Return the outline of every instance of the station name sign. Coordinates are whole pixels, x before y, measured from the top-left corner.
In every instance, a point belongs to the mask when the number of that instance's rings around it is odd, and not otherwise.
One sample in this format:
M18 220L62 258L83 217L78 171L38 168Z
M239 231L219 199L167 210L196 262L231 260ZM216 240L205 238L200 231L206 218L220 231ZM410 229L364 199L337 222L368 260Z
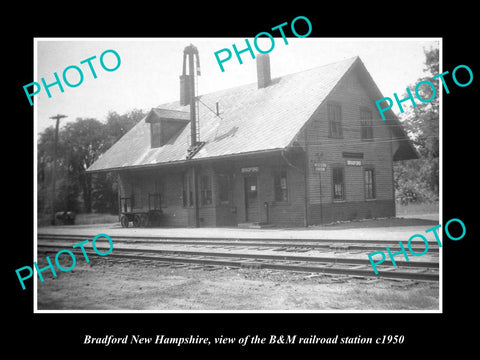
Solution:
M360 160L346 160L346 165L349 166L362 166L362 161Z
M241 173L255 173L259 172L259 167L244 167L246 168L241 168Z
M327 164L322 162L317 162L315 163L314 164L314 170L317 172L321 172L319 171L323 172L326 171L327 167Z

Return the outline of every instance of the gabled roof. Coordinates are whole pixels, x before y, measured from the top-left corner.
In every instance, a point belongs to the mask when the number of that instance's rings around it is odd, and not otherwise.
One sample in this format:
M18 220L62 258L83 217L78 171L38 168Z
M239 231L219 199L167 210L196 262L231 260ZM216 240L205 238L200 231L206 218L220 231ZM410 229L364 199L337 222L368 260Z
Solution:
M174 141L157 148L151 148L150 139L150 125L145 121L148 116L136 125L96 161L87 171L111 170L158 165L241 154L278 150L288 147L314 112L344 76L354 67L362 68L366 77L370 77L359 57L354 57L342 61L273 79L270 86L258 89L256 83L250 84L199 96L199 114L200 138L205 144L191 160L187 160L190 135L190 125L184 128ZM156 109L151 110L157 114L172 114L176 111L189 112L189 106L183 106L177 101L161 105ZM401 141L413 150L404 150L410 156L414 150L409 141ZM219 117L213 112L219 102ZM380 93L371 79L376 92ZM399 121L395 118L389 121Z

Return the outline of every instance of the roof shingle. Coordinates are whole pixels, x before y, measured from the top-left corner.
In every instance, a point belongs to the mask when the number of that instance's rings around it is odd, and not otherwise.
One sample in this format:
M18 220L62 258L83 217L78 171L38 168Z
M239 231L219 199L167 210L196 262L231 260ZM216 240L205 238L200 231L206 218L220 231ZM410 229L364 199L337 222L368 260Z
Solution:
M339 81L359 58L356 57L273 79L270 86L259 89L255 83L224 90L200 96L199 111L200 138L205 144L192 159L201 159L285 148L289 145L316 109L325 99ZM150 125L143 119L98 159L87 171L109 170L186 161L190 135L190 126L186 126L176 138L174 142L155 148L150 147ZM163 114L172 113L168 110L189 112L189 106L183 106L177 101L161 105L153 111ZM220 112L219 117L211 110L218 101Z

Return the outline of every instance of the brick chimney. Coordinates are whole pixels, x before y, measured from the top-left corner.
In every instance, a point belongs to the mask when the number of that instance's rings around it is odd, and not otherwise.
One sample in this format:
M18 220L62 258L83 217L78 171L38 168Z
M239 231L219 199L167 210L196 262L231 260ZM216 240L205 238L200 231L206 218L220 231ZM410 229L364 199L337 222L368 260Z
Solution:
M256 58L257 70L257 77L258 89L264 88L270 85L271 81L270 64L270 59L268 54L258 54Z

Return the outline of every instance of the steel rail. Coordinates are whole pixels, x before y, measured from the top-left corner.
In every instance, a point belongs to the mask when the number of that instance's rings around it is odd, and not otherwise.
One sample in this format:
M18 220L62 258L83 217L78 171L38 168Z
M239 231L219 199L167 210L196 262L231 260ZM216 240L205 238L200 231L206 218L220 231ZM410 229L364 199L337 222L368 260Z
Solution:
M162 254L179 254L193 256L209 256L222 257L243 258L267 260L296 261L327 263L337 263L361 265L371 265L370 261L365 259L334 257L302 256L295 255L265 254L259 253L255 254L251 253L222 252L208 251L196 251L172 249L152 249L130 248L120 248L117 246L114 251ZM415 262L397 261L395 263L400 267L413 267L434 268L438 268L439 264L435 262L413 261ZM381 265L394 266L392 262L386 259ZM40 244L39 247L49 247L49 244Z
M244 238L240 239L234 238L215 238L165 237L144 237L136 236L120 237L114 236L116 242L125 242L167 244L206 245L247 246L277 247L308 248L313 248L339 250L383 250L388 246L398 246L399 241L395 240L371 240L355 239L351 240L345 239L340 240L334 239L304 239ZM49 234L38 234L38 240L79 240L88 239L92 235L71 235ZM423 242L420 244L413 244L412 249L421 252L425 249ZM439 248L430 246L429 252L438 252Z
M391 269L388 271L379 271L379 275L375 275L372 269L361 269L368 266L369 262L363 259L357 259L322 257L313 257L278 255L260 254L247 254L231 253L184 251L151 249L141 249L121 248L115 247L116 253L110 253L107 258L125 258L137 260L151 260L164 262L181 263L192 263L206 265L216 265L234 267L251 267L276 270L334 274L353 275L365 277L374 277L434 281L439 281L439 276L438 272L434 273L418 272L407 272ZM397 262L398 265L408 267L423 268L420 270L425 271L429 268L438 269L438 263L416 262L409 263L407 262ZM63 249L63 247L45 244L37 245L47 253L47 248L54 249ZM338 264L343 265L356 265L354 268L350 267L331 267ZM296 264L275 263L275 261L286 262L284 261L297 262ZM237 260L225 260L225 258L233 258ZM144 253L157 254L156 256L148 255ZM171 256L160 256L168 253ZM252 262L245 261L251 259L255 260ZM392 262L385 264L393 266ZM324 266L314 265L311 264L321 264ZM263 262L263 260L268 260L271 262ZM297 264L302 262L307 264ZM415 266L416 263L420 265Z

